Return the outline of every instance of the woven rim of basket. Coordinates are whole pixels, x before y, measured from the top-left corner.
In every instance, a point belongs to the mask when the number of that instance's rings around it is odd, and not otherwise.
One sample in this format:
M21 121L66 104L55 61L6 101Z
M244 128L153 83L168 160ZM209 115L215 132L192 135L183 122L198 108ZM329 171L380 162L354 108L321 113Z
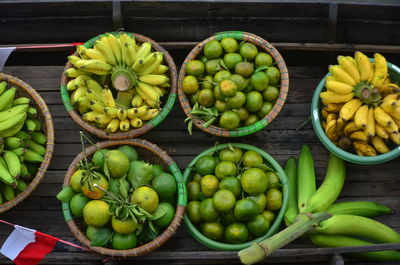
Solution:
M128 250L115 250L102 247L90 247L90 241L75 222L70 212L69 203L62 203L64 217L73 234L82 244L99 254L115 257L131 257L143 255L151 252L164 244L167 240L173 236L181 224L182 223L187 203L186 187L180 170L174 161L166 152L156 145L143 139L132 139L130 140L121 140L100 142L96 144L97 148L108 148L123 145L131 145L137 148L141 148L150 151L155 156L161 158L168 167L171 173L175 178L177 183L178 189L177 195L178 197L176 210L174 218L169 226L154 240L144 245ZM83 151L74 158L65 176L63 186L65 187L70 185L70 178L76 170L77 165L84 157ZM93 146L91 146L86 149L86 155L89 156L93 154L97 149Z
M216 40L220 41L222 38L231 37L237 40L241 40L250 42L263 49L274 58L281 73L280 92L277 100L272 110L262 119L252 125L238 128L234 130L228 130L212 125L206 128L203 128L204 120L197 119L193 119L195 126L205 132L213 135L227 137L238 137L252 134L264 128L276 118L284 106L289 90L289 74L284 59L275 47L267 41L257 35L250 33L238 31L230 31L218 33L208 38L197 44L187 56L180 69L178 80L178 94L180 103L187 116L193 118L193 117L190 113L192 108L188 99L182 89L182 82L186 74L186 64L191 60L195 59L202 51L206 43L212 40Z
M162 111L158 115L141 127L136 129L132 129L126 132L108 133L106 130L98 128L82 119L82 117L75 109L70 102L69 92L66 86L70 79L64 74L66 70L72 67L72 65L68 60L62 74L60 87L62 100L65 107L72 119L84 129L92 134L104 139L115 140L127 139L137 137L146 133L159 124L165 119L172 109L175 103L177 96L177 69L173 59L165 49L155 41L145 36L139 34L126 32L108 32L117 36L122 33L126 33L131 36L134 36L137 41L141 43L149 41L154 49L164 54L164 61L168 64L171 86L168 98L162 107ZM93 47L94 42L107 33L96 36L83 45L88 48ZM77 55L76 51L73 55Z
M25 190L21 192L12 200L0 205L0 214L12 208L21 202L31 194L36 188L44 176L47 169L51 161L53 153L54 147L54 130L52 118L49 110L45 102L41 96L30 85L19 79L10 75L0 73L0 81L6 81L13 86L17 88L17 95L22 89L23 96L26 96L32 99L35 103L35 107L37 106L39 108L38 115L42 117L45 125L44 128L47 139L46 148L46 152L44 156L44 159L37 171L36 176L32 180Z

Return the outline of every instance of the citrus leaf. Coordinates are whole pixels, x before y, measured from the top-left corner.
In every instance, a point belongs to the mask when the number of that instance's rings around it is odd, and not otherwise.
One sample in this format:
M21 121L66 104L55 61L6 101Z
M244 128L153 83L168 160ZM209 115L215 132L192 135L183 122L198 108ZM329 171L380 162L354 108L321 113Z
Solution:
M258 72L261 71L266 70L270 67L266 66L260 66L256 68L254 72Z
M266 172L271 171L272 171L274 170L265 164L256 164L258 165L254 165L253 167L258 168Z
M150 219L151 220L153 221L161 218L167 213L167 209L163 207L159 207L159 210L156 211L155 214L154 213Z
M232 152L236 151L235 150L231 143L229 143L228 146L229 150Z
M112 233L111 230L110 230L106 228L102 228L97 231L91 241L91 246L105 246L110 241Z
M105 161L104 159L104 165L103 170L105 174L108 178L109 180L110 178L110 174L109 169L107 163L106 159Z

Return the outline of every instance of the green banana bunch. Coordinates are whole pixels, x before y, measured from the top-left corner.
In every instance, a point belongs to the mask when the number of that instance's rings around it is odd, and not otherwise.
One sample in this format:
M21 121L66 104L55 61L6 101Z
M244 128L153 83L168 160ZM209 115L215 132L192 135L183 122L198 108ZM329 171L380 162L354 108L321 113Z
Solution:
M332 204L329 208L325 210L333 215L354 215L368 217L375 217L392 213L392 209L383 205L377 203L364 201L357 201L353 202L344 202Z

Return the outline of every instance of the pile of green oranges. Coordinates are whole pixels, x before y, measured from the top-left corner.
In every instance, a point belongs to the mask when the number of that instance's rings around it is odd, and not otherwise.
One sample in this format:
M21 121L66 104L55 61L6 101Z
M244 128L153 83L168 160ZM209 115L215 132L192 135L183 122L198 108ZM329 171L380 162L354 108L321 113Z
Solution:
M255 151L244 151L236 147L229 146L216 154L203 156L198 159L193 168L194 173L191 179L187 184L189 202L187 210L187 215L191 222L207 237L213 240L234 244L243 243L266 234L275 218L275 212L282 207L282 199L281 184L277 175L265 162L260 154Z
M279 94L280 71L275 65L274 59L268 53L260 51L255 45L249 42L243 41L239 43L233 38L226 37L220 41L214 40L210 41L205 45L202 56L198 59L189 61L186 65L186 75L182 82L182 86L183 92L187 95L192 106L197 103L204 108L214 108L218 113L218 119L214 120L223 128L229 130L233 130L239 127L248 126L255 123L260 119L264 118L272 109Z

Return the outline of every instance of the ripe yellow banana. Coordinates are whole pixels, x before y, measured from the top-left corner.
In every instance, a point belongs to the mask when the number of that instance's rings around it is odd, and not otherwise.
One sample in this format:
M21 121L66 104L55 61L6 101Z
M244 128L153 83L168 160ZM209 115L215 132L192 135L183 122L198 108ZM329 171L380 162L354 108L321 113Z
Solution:
M354 115L361 106L363 103L361 100L357 99L352 99L343 105L343 106L340 110L339 114L341 119L345 120L343 121L348 121L352 119Z
M157 54L158 53L154 52L152 53L151 53L142 59L139 59L137 60L133 63L131 68L134 72L139 73L140 73L146 69L151 65L157 60Z
M89 111L91 112L88 112L82 115L83 120L90 122L94 122L96 117L101 114L94 111Z
M108 117L104 114L100 114L95 117L96 124L97 122L98 124L103 126L105 128L112 119Z
M389 133L386 131L384 127L379 124L380 123L375 122L375 129L376 135L383 139L389 139Z
M155 70L154 69L152 73L151 71L151 74L163 74L167 72L169 68L168 67L168 66L160 64Z
M349 58L344 56L338 56L338 61L343 70L345 70L353 79L356 83L360 82L360 75L359 71L352 61L353 60L349 60Z
M132 107L136 108L141 106L143 102L143 100L139 95L135 95L133 98L131 103Z
M108 61L106 57L104 57L102 53L101 53L97 50L93 48L89 48L91 49L87 49L85 53L90 59L93 59L101 61L107 63Z
M112 65L116 65L117 64L113 52L109 46L108 42L105 36L103 36L98 40L96 41L94 45L94 49L100 52L106 60L107 63Z
M73 55L71 55L67 57L68 61L73 65L75 66L75 63L81 60L81 58L77 56Z
M116 107L116 104L112 94L111 90L107 88L106 88L102 90L102 99L106 107L108 107L112 108Z
M139 80L145 83L156 86L159 85L163 84L169 81L169 79L167 76L163 75L141 75L143 76L139 76Z
M75 78L81 75L84 75L91 74L83 70L72 68L68 68L65 72L65 74L66 76L71 78Z
M337 118L337 133L339 137L343 135L343 129L346 124L346 120L345 122L344 120L339 118L338 120Z
M375 149L380 153L386 153L390 151L383 139L378 136L374 136L371 140L371 142Z
M116 132L119 128L120 121L118 120L120 119L112 119L107 126L106 129L107 132L112 133Z
M400 137L399 132L393 132L389 134L389 136L392 141L398 145L400 145Z
M329 115L329 112L324 108L322 108L321 113L322 116L324 120L326 120L328 115Z
M353 91L353 87L345 83L337 81L332 80L328 80L325 85L328 91L331 91L338 94L348 94L352 92Z
M77 51L81 58L85 59L89 59L87 55L85 54L87 49L84 45L77 45L76 47Z
M122 59L123 63L127 66L131 66L132 63L134 58L134 54L132 55L131 56L131 51L129 48L129 47L131 44L130 40L129 42L130 37L125 33L119 35L119 42L121 51Z
M118 38L112 34L109 34L106 36L109 46L113 52L114 56L116 59L117 64L120 65L122 62L123 64L122 57L122 53L120 44Z
M389 114L385 112L382 108L378 107L376 107L374 111L374 116L376 121L382 126L390 133L394 132L398 132L398 127L397 125Z
M355 150L356 148L357 153L361 153L362 155L369 156L375 156L376 154L376 152L374 148L363 141L357 141L353 143Z
M67 89L70 91L72 91L78 88L78 86L76 86L75 81L76 83L76 79L74 79L70 80L67 84Z
M127 117L127 112L126 110L121 108L121 109L118 110L117 115L118 119L123 120L125 120Z
M99 102L103 102L102 96L101 92L100 95L94 90L93 90L89 88L87 88L87 94L86 94L89 100L95 100Z
M321 99L328 103L344 103L349 101L353 98L353 94L352 93L346 94L340 94L334 93L330 91L326 91L321 93L320 94Z
M326 119L326 123L328 124L331 120L336 120L337 119L337 115L335 113L332 113L328 114L328 115Z
M352 133L359 130L359 128L355 125L354 121L350 121L352 122L347 123L344 128L343 131L345 136L349 137Z
M367 105L363 105L355 112L354 119L355 125L360 128L365 128L367 124L368 120L368 107Z
M331 112L338 113L340 111L344 104L338 103L340 104L330 103L323 102L323 107L324 107L326 111Z
M365 134L370 138L374 136L375 136L375 123L374 112L374 108L372 107L370 107L368 111L367 122L367 124L365 130Z
M382 85L387 76L388 72L387 62L386 61L385 57L384 57L378 53L375 53L374 56L375 61L374 66L374 75L371 82L374 86L378 86Z
M160 110L158 109L151 109L144 115L139 116L140 119L144 121L147 121L152 119L159 114Z
M360 81L368 81L368 80L371 75L373 71L373 66L371 62L367 56L361 52L357 51L356 53L355 51L355 59L357 63L359 71L360 71Z
M140 70L139 68L139 72L141 75L145 75L150 74L156 69L160 66L163 60L163 53L161 52L156 52L156 57L154 61L153 62L149 62L146 64Z
M109 117L110 118L117 118L118 112L118 108L105 107L104 110L105 115Z
M92 59L88 60L86 60L83 66L80 67L80 69L99 75L104 75L109 74L112 68L113 67L109 64L98 60Z
M72 105L76 105L74 104L78 103L79 99L87 95L88 91L89 90L85 87L79 87L74 91L73 92L70 97L71 103Z
M104 113L104 104L103 106L102 102L99 102L95 100L91 100L89 103L89 108L93 111L100 113Z
M338 65L332 65L329 67L329 71L337 80L338 81L345 83L353 87L356 85L356 81L344 70Z
M78 76L75 80L75 86L78 87L83 86L87 86L87 80L90 80L91 78L90 76L86 75L82 75Z
M86 80L86 84L88 88L89 89L90 89L99 96L101 97L102 92L103 88L98 82L92 79L88 79L90 80Z
M143 123L141 119L139 118L135 118L130 120L130 124L132 128L138 128L142 127Z
M356 131L352 133L351 132L350 138L354 140L367 141L368 139L368 138L364 131Z
M128 119L123 119L125 120L121 120L119 126L120 130L124 132L128 131L130 127L130 123Z
M134 63L135 62L139 60L142 60L147 56L150 54L151 50L151 43L149 42L144 42L139 48L136 53L136 55L134 59Z
M80 98L79 98L77 103L78 105L78 109L81 114L85 113L90 110L89 105L90 107L90 102L88 98L85 96Z

